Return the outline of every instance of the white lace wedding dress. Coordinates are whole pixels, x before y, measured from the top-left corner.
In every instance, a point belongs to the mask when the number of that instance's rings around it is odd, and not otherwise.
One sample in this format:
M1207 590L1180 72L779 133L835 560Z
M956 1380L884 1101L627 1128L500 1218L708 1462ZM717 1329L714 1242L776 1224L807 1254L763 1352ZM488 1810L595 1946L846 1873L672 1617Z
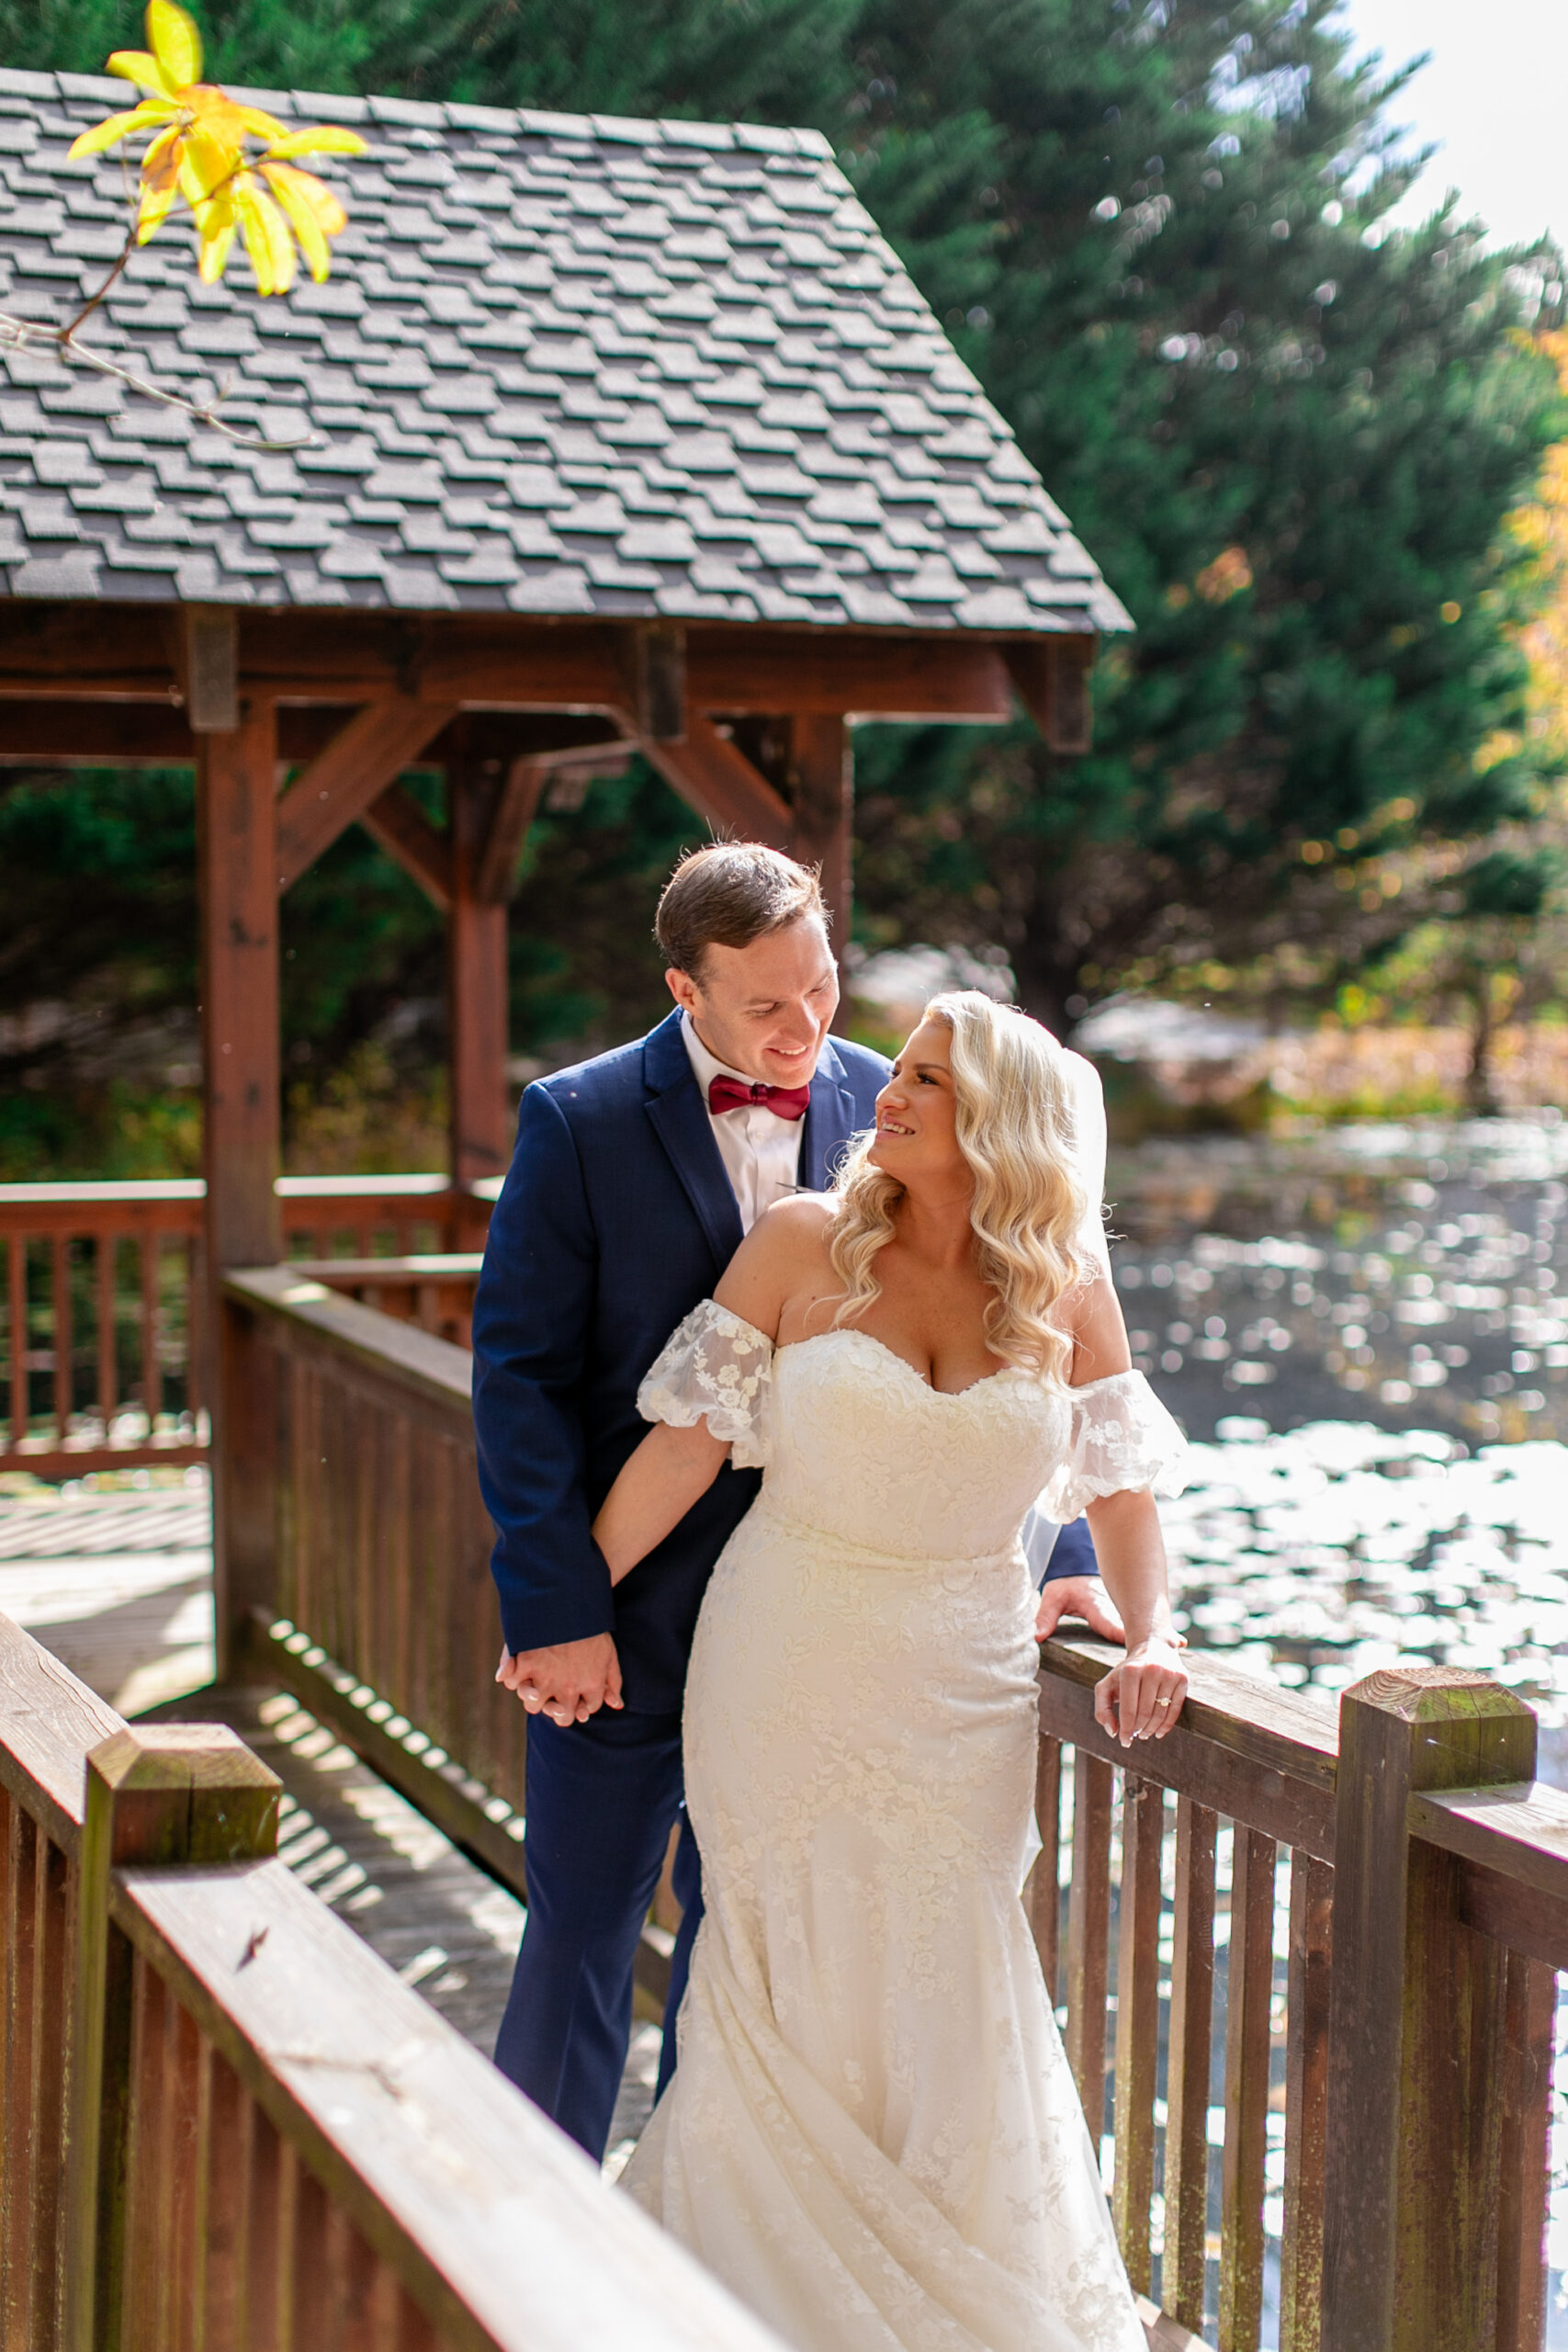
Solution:
M709 1300L680 1326L638 1395L644 1417L689 1426L701 1416L765 1482L717 1564L696 1631L685 1710L686 1790L703 1860L705 1908L680 2020L679 2070L623 2177L641 2203L801 2352L1145 2352L1085 2125L1020 1898L1030 1838L1036 1739L1034 1598L1017 1538L1030 1503L1065 1521L1095 1497L1129 1487L1179 1492L1182 1438L1137 1374L1057 1394L1016 1370L943 1395L871 1336L844 1329L783 1348Z

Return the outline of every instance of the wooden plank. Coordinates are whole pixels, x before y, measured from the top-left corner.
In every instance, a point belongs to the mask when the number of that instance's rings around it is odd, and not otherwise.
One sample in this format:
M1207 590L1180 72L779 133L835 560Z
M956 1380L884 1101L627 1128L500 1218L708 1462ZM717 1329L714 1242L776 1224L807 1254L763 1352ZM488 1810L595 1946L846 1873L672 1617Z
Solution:
M1264 2257L1263 2210L1269 2083L1273 1927L1277 1848L1273 1838L1236 1825L1234 1840L1226 1998L1225 2098L1226 2125L1222 2165L1223 2204L1218 2341L1221 2352L1258 2352L1261 2327Z
M1507 1787L1423 1792L1411 1797L1408 1827L1413 1838L1482 1864L1502 1877L1558 1902L1568 1904L1568 1793L1538 1781ZM1567 1946L1561 1965L1568 1966Z
M1063 1771L1061 1743L1043 1735L1036 1748L1035 1820L1042 1849L1032 1867L1026 1892L1031 1926L1050 2003L1055 2007L1059 1961L1060 1909L1060 1833Z
M1331 1975L1333 1875L1325 1865L1300 1852L1292 1856L1289 1963L1284 2206L1280 2256L1280 2352L1317 2352L1320 2345L1329 2007Z
M1568 1966L1568 1902L1477 1862L1458 1858L1455 1863L1454 1906L1456 1917L1470 1928L1508 1951L1554 1968Z
M1138 1766L1143 1776L1325 1860L1333 1858L1333 1729L1313 1709L1297 1710L1294 1693L1277 1691L1196 1653L1189 1657L1190 1694L1179 1719ZM1100 1645L1054 1640L1042 1646L1041 1712L1043 1724L1056 1735L1114 1765L1126 1752L1093 1719L1093 1685L1114 1655ZM1073 1672L1061 1671L1061 1653L1067 1653Z
M1159 1941L1161 1913L1161 1867L1165 1824L1165 1791L1158 1785L1136 1779L1129 1772L1123 1780L1122 1852L1117 1939L1114 2118L1116 2154L1111 2207L1123 2259L1134 2291L1147 2292L1151 2285L1150 2224L1156 2154L1154 2110L1159 2050Z
M30 2304L31 2322L26 2338L28 2352L54 2352L61 2341L65 2132L64 2092L71 2046L69 2007L74 1912L73 1871L62 1849L44 1835L36 1838L32 1956L33 1997L31 2075L34 2095L28 2132L28 2191L32 2205Z
M261 1315L276 1336L276 1342L329 1359L347 1371L355 1365L435 1407L445 1407L471 1429L471 1360L466 1352L336 1295L320 1283L299 1278L291 1267L273 1266L233 1272L223 1278L223 1294Z
M518 756L510 763L474 876L475 894L483 904L505 904L511 898L526 834L536 815L546 785L556 769L547 756Z
M99 1230L95 1240L96 1310L97 1412L107 1437L118 1406L118 1303L116 1280L117 1236L111 1231Z
M451 854L448 837L434 826L412 794L401 784L392 783L359 813L359 821L370 837L411 876L439 912L446 913L451 904Z
M686 629L679 623L640 622L635 625L628 648L633 711L637 738L652 742L680 742L684 740L686 720Z
M240 724L239 688L239 619L234 606L186 605L179 608L182 629L182 667L186 720L193 733L220 733L233 731Z
M27 1285L27 1242L22 1233L12 1231L7 1238L7 1338L9 1392L8 1438L11 1448L17 1447L29 1432L28 1324Z
M1113 1775L1110 1766L1080 1747L1075 1752L1073 1850L1069 1895L1066 2050L1097 2154L1104 2127L1111 1835Z
M794 838L794 817L789 806L750 762L695 707L688 710L685 740L680 742L646 741L643 745L646 756L665 780L719 834L765 842L787 851Z
M1498 2245L1498 2281L1495 2352L1541 2352L1547 2316L1546 2235L1551 2173L1550 2144L1557 1979L1553 1969L1517 1954L1509 1954L1506 1975Z
M996 643L950 633L935 636L687 626L688 699L702 710L729 714L808 712L864 718L944 720L956 723L1006 723L1013 708L1010 685L1001 650Z
M1008 672L1025 707L1034 718L1048 749L1065 757L1086 754L1092 745L1092 707L1090 680L1098 649L1097 639L1074 634L1010 640L1004 650Z
M281 1255L281 1232L275 1185L280 1163L275 753L276 733L271 705L254 701L239 731L203 738L197 777L197 862L200 883L206 1226L209 1268L273 1262Z
M149 1439L152 1438L163 1406L163 1385L160 1342L162 1319L160 1238L154 1233L142 1236L140 1242L141 1398L147 1419Z
M1409 1798L1431 1790L1512 1784L1534 1776L1536 1720L1522 1702L1482 1676L1436 1668L1380 1671L1343 1694L1341 1708L1325 2197L1323 2342L1328 2352L1364 2342L1395 2352L1472 2352L1494 2334L1502 2118L1493 2087L1504 2069L1506 1963L1502 1951L1458 1926L1454 1915L1458 1860L1408 1836Z
M276 869L279 891L291 886L348 824L366 811L456 715L456 705L423 702L402 694L366 705L300 773L278 803Z
M73 1332L71 1279L70 1240L61 1236L53 1241L51 1252L51 1334L53 1411L57 1438L62 1444L69 1435L72 1412Z
M6 1965L3 1984L5 2041L5 2112L0 2118L6 2196L0 2209L0 2339L7 2352L28 2352L31 2329L34 2206L31 2194L32 2132L38 2092L33 2015L38 1997L35 1888L39 1847L43 1842L37 1821L14 1810L7 1840L5 1912Z
M1207 2132L1211 2068L1217 1820L1213 1811L1184 1796L1178 1800L1172 1966L1168 2068L1168 2117L1164 2157L1165 2244L1161 2277L1162 2301L1180 2324L1201 2332L1204 2317L1209 2163Z
M451 899L447 932L450 1173L458 1193L479 1181L504 1174L511 1157L512 1128L507 1092L508 1004L507 911L505 901L485 901L477 894L477 875L485 852L496 797L466 764L455 764L447 775L451 815Z
M84 1815L84 1760L90 1750L122 1725L120 1717L9 1617L0 1617L0 1780L15 1803L41 1824L50 1838L72 1856L77 1851Z
M626 2199L606 2196L596 2169L279 1863L223 1871L126 1871L118 1883L114 1917L165 1979L307 2168L457 2352L581 2352L583 2342L637 2344L639 2352L777 2352L776 2341Z
M853 798L852 737L838 715L797 714L791 723L791 750L794 798L793 854L803 864L818 865L836 951L840 957L850 939L852 905Z
M207 1444L194 1441L186 1442L28 1449L17 1454L0 1448L0 1467L23 1470L41 1479L74 1478L100 1471L118 1471L150 1466L168 1468L208 1463L211 1450Z

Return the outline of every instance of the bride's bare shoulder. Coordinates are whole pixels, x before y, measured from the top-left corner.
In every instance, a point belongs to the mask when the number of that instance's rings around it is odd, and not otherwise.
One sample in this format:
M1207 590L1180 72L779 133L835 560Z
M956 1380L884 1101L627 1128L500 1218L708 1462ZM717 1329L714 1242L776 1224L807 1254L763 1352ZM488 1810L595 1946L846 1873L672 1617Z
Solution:
M802 1278L823 1260L836 1204L833 1196L805 1192L774 1204L758 1218L727 1271L715 1295L720 1303L775 1337L784 1303L801 1287Z

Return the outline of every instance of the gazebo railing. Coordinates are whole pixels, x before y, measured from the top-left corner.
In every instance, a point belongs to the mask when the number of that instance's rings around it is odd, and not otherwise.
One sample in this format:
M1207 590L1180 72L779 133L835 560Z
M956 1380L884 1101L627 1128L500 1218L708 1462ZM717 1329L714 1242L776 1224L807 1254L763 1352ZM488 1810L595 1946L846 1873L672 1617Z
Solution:
M1535 1717L1518 1699L1483 1677L1438 1668L1377 1674L1330 1707L1193 1654L1189 1704L1168 1739L1122 1752L1093 1723L1091 1691L1109 1655L1088 1641L1043 1647L1037 1815L1043 1847L1025 1896L1086 2109L1101 2142L1120 2238L1156 2346L1178 2352L1213 2324L1224 2352L1257 2352L1269 2288L1278 2290L1280 2352L1533 2352L1542 2340L1555 1970L1568 1965L1568 1798L1534 1782ZM492 1681L497 1634L487 1567L490 1531L475 1493L467 1354L283 1267L229 1276L224 1286L231 1374L250 1406L233 1419L235 1497L220 1604L231 1634L493 1872L525 1895L523 1713ZM638 1977L658 1993L664 1939L650 1932Z
M205 1459L209 1440L202 1239L206 1186L191 1182L0 1186L0 1468L60 1478L98 1470L177 1465ZM315 1261L322 1278L466 1345L471 1279L460 1272L468 1259L410 1255L450 1251L488 1217L490 1201L434 1174L360 1178L283 1178L277 1185L288 1255ZM400 1282L384 1272L393 1256L407 1261L411 1273Z
M196 2345L216 2352L579 2352L584 2341L663 2352L779 2352L776 2342L632 2205L276 1858L277 1779L221 1725L127 1725L9 1620L0 1617L0 2342L18 2352L165 2352Z

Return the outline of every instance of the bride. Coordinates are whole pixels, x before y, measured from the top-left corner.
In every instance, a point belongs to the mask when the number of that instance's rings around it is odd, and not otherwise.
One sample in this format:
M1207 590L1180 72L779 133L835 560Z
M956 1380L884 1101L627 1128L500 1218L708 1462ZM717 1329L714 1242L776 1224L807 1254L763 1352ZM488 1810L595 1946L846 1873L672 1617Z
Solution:
M1152 1493L1179 1491L1182 1439L1131 1363L1122 1319L1100 1261L1085 1248L1066 1057L1035 1022L967 991L935 998L903 1051L832 1195L804 1194L772 1207L647 1374L638 1406L656 1426L618 1476L593 1528L615 1579L625 1577L705 1491L726 1455L765 1471L761 1495L719 1559L698 1623L685 1711L686 1795L703 1858L705 1906L680 2021L680 2065L624 2177L641 2203L802 2352L1145 2352L1085 2125L1019 1896L1028 1858L1037 1732L1032 1590L1018 1537L1031 1503L1065 1521L1088 1506L1103 1577L1128 1629L1125 1658L1097 1686L1096 1717L1125 1745L1165 1734L1186 1691Z

